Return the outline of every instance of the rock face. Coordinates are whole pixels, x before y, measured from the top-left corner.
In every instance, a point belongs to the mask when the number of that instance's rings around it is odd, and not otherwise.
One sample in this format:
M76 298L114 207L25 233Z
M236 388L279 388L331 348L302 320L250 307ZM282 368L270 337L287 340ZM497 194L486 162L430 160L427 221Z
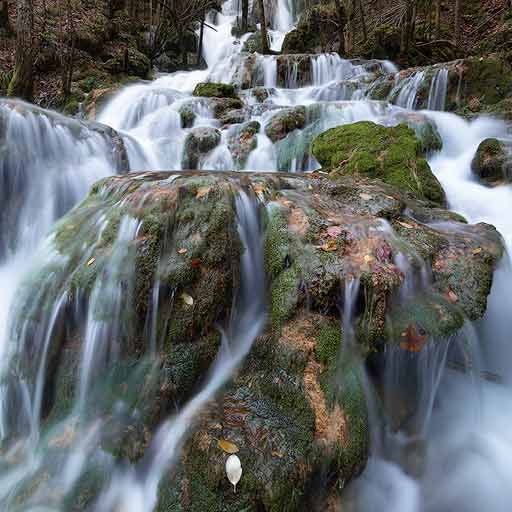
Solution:
M445 197L442 187L431 171L424 157L422 144L412 129L404 125L388 128L369 122L360 122L331 129L317 137L313 143L312 152L322 166L330 169L337 176L344 174L359 174L372 178L377 178L418 199L428 200L441 205L445 204Z
M227 323L241 276L240 257L245 249L239 235L234 196L242 191L258 201L262 236L261 245L268 282L268 323L240 370L214 402L204 410L192 427L177 470L161 482L158 510L269 510L304 510L311 499L309 488L318 477L327 483L324 495L314 495L314 503L323 504L364 468L367 454L368 429L358 360L344 350L348 334L343 331L337 308L343 288L355 282L354 321L357 343L363 355L387 344L397 344L404 350L418 353L429 338L441 342L461 327L465 317L475 319L483 316L495 266L503 253L497 230L486 224L467 226L459 216L403 193L399 189L356 173L294 175L281 173L166 173L150 172L106 179L95 185L88 198L61 221L52 240L64 266L44 268L35 280L59 291L66 287L70 305L87 299L112 263L121 270L123 324L119 366L131 365L146 352L148 318L154 318L160 359L151 380L136 395L143 406L122 429L129 434L105 440L105 449L119 458L140 458L157 425L172 410L178 409L197 391L219 348L220 336L216 327ZM68 333L81 332L71 326L53 341L47 365L58 378L47 385L47 416L69 408L74 391L67 384L78 370L81 339L67 340ZM219 446L218 439L236 444L244 472L235 495L224 474L226 455ZM126 221L138 225L126 249L132 266L120 265L115 255ZM405 301L400 299L403 283L424 274L425 267L433 277L429 285L417 286ZM34 311L33 322L45 311L43 302L41 312ZM59 361L74 361L55 370Z
M510 182L512 175L512 147L496 139L485 139L479 146L471 165L473 173L486 183L490 185L494 185L505 182Z
M221 133L217 128L203 127L193 128L186 138L183 157L183 167L186 169L193 169L197 167L200 157L206 154L216 147L220 143L221 137Z

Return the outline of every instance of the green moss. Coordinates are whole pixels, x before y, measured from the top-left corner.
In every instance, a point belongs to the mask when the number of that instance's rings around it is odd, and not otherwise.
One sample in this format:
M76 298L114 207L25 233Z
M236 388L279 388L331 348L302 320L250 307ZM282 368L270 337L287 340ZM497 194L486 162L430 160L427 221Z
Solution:
M197 85L193 92L193 96L200 97L229 98L238 99L235 88L232 84L216 83L210 82L208 83L201 83Z
M322 324L316 337L315 355L318 361L324 364L329 365L335 360L342 340L341 328L340 321L327 321Z
M413 130L404 125L389 128L369 122L359 122L327 130L313 141L312 152L323 167L333 169L332 177L345 174L361 174L371 178L377 178L416 198L428 200L440 204L446 203L442 187L431 171L423 155L421 142L416 137Z

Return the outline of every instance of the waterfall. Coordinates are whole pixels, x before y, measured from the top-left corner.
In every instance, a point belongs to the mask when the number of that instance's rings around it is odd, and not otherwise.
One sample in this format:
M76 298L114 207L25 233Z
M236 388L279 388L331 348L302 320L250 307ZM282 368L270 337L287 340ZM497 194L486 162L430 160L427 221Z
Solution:
M436 71L431 83L428 100L428 110L438 110L442 111L445 110L446 97L447 93L448 77L448 71L446 68L442 68Z
M246 178L238 180L233 201L241 245L238 289L229 317L221 327L221 346L204 379L159 417L151 441L146 431L141 438L149 444L142 459L109 452L112 445L128 451L141 441L122 436L142 423L144 404L133 405L147 385L158 399L157 373L169 370L160 358L178 292L172 283L137 267L137 245L149 251L145 220L126 213L129 203L99 179L131 170L181 170L187 139L196 128L214 129L219 143L197 156L197 169L309 172L320 168L310 151L313 138L331 127L366 120L390 127L410 119L431 122L442 138L443 148L428 155L429 164L445 190L451 209L465 216L469 222L495 224L510 254L512 247L512 190L510 186L486 187L475 180L470 165L480 143L490 137L511 140L507 123L487 118L469 121L445 112L449 77L447 68L415 69L408 75L388 61L345 60L336 54L300 55L249 55L241 51L249 35L237 39L231 30L238 14L237 0L227 0L219 13L209 13L202 54L208 69L159 75L155 80L124 86L99 113L98 123L82 122L14 100L1 100L0 217L0 421L0 509L70 511L68 500L77 482L98 477L88 511L154 511L162 478L170 471L179 472L179 452L210 401L235 374L265 326L267 294L260 199L266 192L239 188ZM420 331L421 351L403 350L400 334L380 355L370 354L367 365L356 340L358 307L365 292L364 277L354 272L339 291L343 338L334 385L341 389L353 372L363 381L370 425L371 456L367 467L342 498L357 511L435 512L449 510L508 512L512 498L511 462L512 385L509 300L512 281L512 263L507 254L496 271L486 315L475 323L467 320L457 336L424 339ZM386 300L391 325L395 311L413 305L419 294L439 299L428 262L401 241L385 220L361 230L361 237L382 239L393 249L390 261L400 276L401 288ZM272 46L277 51L298 20L297 4L291 0L276 0L269 8ZM237 84L242 102L193 96L196 85L207 81ZM302 129L283 123L275 140L266 133L273 116L285 108L300 106L306 112ZM141 326L133 324L136 277L147 279L147 306ZM164 228L165 245L154 257L159 268L177 254L173 220ZM243 157L231 149L230 141L249 121L254 123ZM130 199L151 217L145 182ZM55 396L56 379L69 379L65 396ZM368 100L380 85L388 85L380 101ZM97 181L83 208L72 210ZM380 380L371 375L371 364L379 367ZM139 343L137 350L126 350L127 342ZM131 351L137 356L126 362L122 356Z

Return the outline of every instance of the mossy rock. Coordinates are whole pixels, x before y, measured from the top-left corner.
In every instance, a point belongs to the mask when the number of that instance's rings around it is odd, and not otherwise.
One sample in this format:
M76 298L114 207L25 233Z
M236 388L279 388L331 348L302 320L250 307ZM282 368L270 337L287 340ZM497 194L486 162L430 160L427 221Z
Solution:
M272 142L276 142L283 139L291 132L297 129L300 129L304 127L306 120L306 110L304 106L288 108L279 111L270 118L265 127L265 132Z
M512 148L509 148L503 141L491 138L483 141L479 146L471 165L473 173L488 185L495 185L506 181L510 181L512 177Z
M215 148L221 142L221 133L218 129L209 127L198 127L193 129L186 137L185 141L182 166L186 169L196 169L198 165L200 158Z
M331 170L331 176L334 178L343 174L358 174L379 179L416 198L427 200L442 205L446 203L445 194L439 182L432 172L424 156L421 143L416 136L413 130L403 125L395 127L385 127L369 122L359 122L330 129L317 137L313 143L312 152L322 166Z
M263 53L262 35L261 31L257 31L249 36L243 45L242 52L253 53Z
M238 99L238 97L234 85L222 83L217 83L209 82L207 83L201 83L196 86L193 92L193 96L199 97L222 98L227 98Z
M314 53L324 53L338 50L340 45L339 42L339 34L343 31L343 27L339 27L339 22L338 15L335 4L331 2L315 5L304 11L301 16L296 28L287 34L284 41L282 50L283 54ZM344 17L343 22L345 22L345 13L343 13Z

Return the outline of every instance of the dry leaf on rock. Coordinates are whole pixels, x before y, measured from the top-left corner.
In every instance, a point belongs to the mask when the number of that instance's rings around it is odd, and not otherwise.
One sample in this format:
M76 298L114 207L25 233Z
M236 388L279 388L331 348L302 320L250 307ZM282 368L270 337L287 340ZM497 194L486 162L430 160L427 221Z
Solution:
M237 445L231 442L224 439L219 439L217 442L219 448L220 448L225 452L229 454L233 454L239 452L239 449Z

